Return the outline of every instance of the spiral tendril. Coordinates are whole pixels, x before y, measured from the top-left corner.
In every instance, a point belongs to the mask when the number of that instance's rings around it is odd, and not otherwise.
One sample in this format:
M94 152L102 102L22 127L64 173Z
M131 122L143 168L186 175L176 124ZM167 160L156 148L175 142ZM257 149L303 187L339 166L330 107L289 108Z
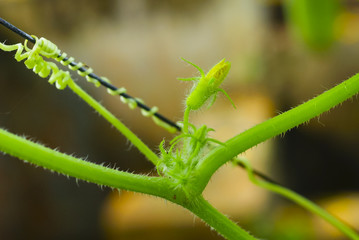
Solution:
M25 60L24 63L27 68L32 70L42 78L46 78L46 77L50 76L49 81L50 84L55 84L58 89L63 89L67 86L68 82L72 80L68 71L64 71L59 69L55 63L45 61L40 54L44 52L41 45L37 41L32 49L27 47L27 39L24 44L20 44L20 43L12 45L7 45L0 43L0 49L7 51L12 51L16 50L15 59L20 62L20 61Z
M25 59L24 63L28 69L32 69L38 75L43 78L50 76L48 82L51 84L55 84L58 89L64 89L72 79L69 72L67 71L60 70L56 64L52 62L45 61L42 57L51 58L72 70L77 72L78 75L85 77L87 81L93 83L97 88L101 85L100 81L90 76L93 71L94 70L82 62L74 63L74 57L67 57L66 53L60 51L56 45L43 37L39 38L33 35L31 35L35 40L35 45L31 48L27 47L28 40L25 40L24 44L19 43L12 45L7 45L0 43L0 49L7 51L12 51L16 50L15 57L16 61L21 61ZM178 127L173 126L157 117L158 107L146 108L148 109L143 108L144 104L143 100L125 95L127 89L123 88L114 89L107 88L107 92L112 95L119 95L122 102L128 105L130 109L135 109L139 104L142 105L141 110L141 114L146 117L151 117L156 124L173 133L177 131ZM100 77L104 82L111 83L108 79L104 77Z

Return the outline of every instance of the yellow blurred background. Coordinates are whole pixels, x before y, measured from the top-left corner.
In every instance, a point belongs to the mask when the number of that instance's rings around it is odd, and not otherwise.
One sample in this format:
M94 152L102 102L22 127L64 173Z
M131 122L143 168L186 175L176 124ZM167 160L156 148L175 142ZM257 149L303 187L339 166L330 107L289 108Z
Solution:
M70 1L64 0L1 0L0 5L0 16L28 33L50 39L63 51L92 67L97 75L108 77L117 87L125 87L132 96L142 98L148 106L158 106L162 114L175 121L181 120L184 107L184 100L192 84L176 80L177 77L190 77L198 74L194 68L181 61L180 56L207 70L224 57L232 63L232 68L223 86L237 106L236 111L225 97L220 96L212 107L191 115L191 121L197 125L205 124L217 130L212 136L223 141L279 113L287 110L325 91L358 72L359 48L359 2L352 0L290 0L286 1L252 0L105 0L101 1L87 0ZM104 188L49 172L1 154L0 161L0 239L223 239L187 211L158 198ZM27 136L52 148L126 171L138 173L155 174L154 168L128 141L69 90L58 90L14 60L14 53L0 52L0 126L14 133ZM254 166L284 185L315 201L359 230L359 154L358 150L359 130L359 110L357 97L335 109L279 137L257 146L244 154ZM228 164L216 173L205 192L205 196L216 207L258 237L266 239L346 239L321 220L292 203L251 184L243 170ZM170 140L173 136L141 116L139 109L131 110L117 98L107 94L104 88L95 88L72 72L73 78L115 114L155 151L163 138ZM24 40L0 25L0 41L10 44Z

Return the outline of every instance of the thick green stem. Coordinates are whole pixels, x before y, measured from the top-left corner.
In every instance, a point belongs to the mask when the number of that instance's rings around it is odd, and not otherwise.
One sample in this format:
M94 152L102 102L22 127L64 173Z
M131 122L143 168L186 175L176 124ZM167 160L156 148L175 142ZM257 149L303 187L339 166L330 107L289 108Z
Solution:
M151 177L124 172L112 169L83 160L64 154L10 133L0 128L0 151L8 154L23 160L51 170L84 180L99 184L117 188L159 196L167 199L172 198L174 187L167 178Z
M89 95L82 89L76 84L72 80L68 85L71 89L74 92L78 95L101 115L107 120L115 127L142 153L155 165L159 160L157 155L145 144L130 130L119 120L115 116L99 103Z
M257 239L251 235L229 219L221 213L211 205L201 196L194 200L190 206L184 206L187 208L193 213L203 220L209 225L213 228L225 238L231 240L252 240Z
M246 232L215 209L201 197L198 199L191 199L189 205L185 194L180 190L175 190L176 186L167 178L159 177L151 177L124 172L112 169L83 160L64 154L10 133L3 129L0 129L0 151L8 154L23 160L66 175L101 185L143 193L160 197L186 207L228 239L255 239ZM190 205L190 207L185 206Z
M359 92L359 74L357 74L333 88L310 100L284 113L255 126L244 132L230 139L224 143L224 146L219 146L211 151L199 164L197 168L197 174L198 178L196 180L198 191L203 191L209 180L215 171L221 166L239 154L258 144L283 133L290 129L295 127L319 115L351 97Z

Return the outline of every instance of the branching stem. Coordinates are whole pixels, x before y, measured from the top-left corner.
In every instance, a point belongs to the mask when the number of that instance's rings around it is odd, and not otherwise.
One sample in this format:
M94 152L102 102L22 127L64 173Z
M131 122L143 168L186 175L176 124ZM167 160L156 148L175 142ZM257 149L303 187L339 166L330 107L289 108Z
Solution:
M199 164L197 169L198 173L197 186L199 191L203 191L209 180L216 170L231 159L258 144L283 133L303 123L304 123L343 102L359 92L359 74L356 74L347 80L314 98L286 112L257 125L239 134L225 142L224 145L220 145L211 151Z
M305 103L278 116L264 122L232 138L215 148L202 158L195 161L198 165L193 165L188 161L191 166L186 169L181 169L182 165L177 169L184 170L192 170L188 174L184 171L184 176L190 176L192 179L174 179L175 174L164 177L151 177L124 172L105 167L61 153L15 135L0 128L0 151L54 171L98 184L157 196L178 204L188 209L202 219L221 234L228 239L240 239L251 240L255 238L219 212L205 200L201 195L209 180L216 170L239 154L254 146L301 124L319 115L356 94L359 90L359 74L357 74L332 89ZM189 79L200 81L186 102L187 106L184 114L183 127L183 136L178 137L172 147L176 144L179 137L187 137L193 133L189 133L189 111L198 109L213 95L222 90L219 86L229 71L230 63L224 60L217 64L205 75L201 69L192 63L201 73L201 79L193 78ZM119 120L99 103L84 91L74 82L70 79L69 72L65 77L51 75L50 82L60 84L63 80L61 87L68 85L71 89L121 132L147 158L155 165L160 161L159 157ZM251 180L263 187L279 193L296 202L329 221L348 236L355 240L359 238L355 232L308 200L282 187L255 179L253 172L249 172ZM24 61L27 67L32 69L42 77L48 76L49 70L41 56ZM200 153L203 145L197 145L187 152L190 160ZM155 112L156 117L180 131L182 129L178 126ZM137 104L147 111L152 110L136 99ZM118 88L109 86L106 81L102 84L114 91ZM199 139L205 138L208 132L200 132ZM6 21L0 19L0 23L8 27L13 25L6 25ZM14 49L7 49L10 51L21 48L17 45ZM79 65L71 61L70 66ZM45 66L46 73L40 70ZM132 99L129 95L120 95ZM56 69L51 67L53 74ZM26 58L30 55L20 55Z
M200 196L196 197L189 197L169 179L164 177L151 177L115 170L64 154L10 133L0 128L0 151L11 155L30 163L67 175L80 179L101 185L143 193L160 197L180 205L188 209L228 239L238 239L251 240L255 239L244 230L218 211Z

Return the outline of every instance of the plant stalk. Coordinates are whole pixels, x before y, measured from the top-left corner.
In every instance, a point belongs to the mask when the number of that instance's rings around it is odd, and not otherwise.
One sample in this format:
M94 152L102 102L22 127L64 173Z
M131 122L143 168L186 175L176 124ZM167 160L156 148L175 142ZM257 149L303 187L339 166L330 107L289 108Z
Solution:
M243 229L220 212L210 204L201 196L199 196L194 200L190 206L184 206L200 218L224 237L229 240L253 240L258 239L251 235Z
M0 128L0 151L36 165L67 175L80 179L101 185L105 185L110 187L117 188L154 195L168 199L172 197L174 186L167 178L151 177L129 173L109 168L74 157L51 149L39 144L23 138Z
M196 180L198 191L202 192L206 186L209 180L216 170L224 164L232 159L239 154L249 149L258 144L283 133L301 124L306 122L341 103L359 92L359 74L356 74L347 80L314 98L286 112L257 125L237 135L211 151L199 164L197 168L197 174L198 178Z
M157 155L144 143L130 130L119 120L110 112L103 106L89 95L81 88L77 84L72 81L70 81L68 85L74 93L75 93L85 101L117 129L143 154L148 159L149 159L155 166L159 159Z

